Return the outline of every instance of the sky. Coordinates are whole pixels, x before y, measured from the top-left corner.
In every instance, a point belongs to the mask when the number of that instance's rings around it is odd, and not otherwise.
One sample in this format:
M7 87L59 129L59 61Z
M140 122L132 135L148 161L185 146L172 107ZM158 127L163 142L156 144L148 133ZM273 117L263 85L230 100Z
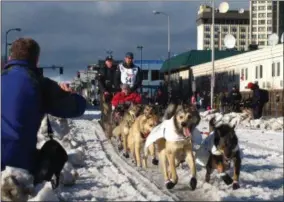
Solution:
M115 59L123 59L125 53L129 51L133 52L136 59L140 59L140 51L136 48L138 44L143 46L143 59L153 59L158 60L167 58L167 20L166 16L153 14L153 10L166 12L170 15L171 39L171 53L174 54L182 53L191 49L196 49L196 35L197 31L196 24L196 18L198 9L201 4L209 2L205 0L198 1L181 1L169 2L163 1L125 2L121 1L111 2L102 1L82 2L64 2L60 1L42 2L25 2L21 1L15 2L1 1L1 34L2 50L4 50L5 40L5 33L8 29L13 28L20 27L23 31L9 33L8 40L10 42L20 37L31 37L37 41L41 47L40 66L63 65L65 73L62 77L56 77L56 79L60 79L67 80L75 76L77 70L81 69L85 69L87 65L96 63L98 59L103 59L107 56L106 50L112 50ZM230 8L243 8L247 9L249 5L249 0L234 0L230 2ZM58 74L57 72L50 70L46 70L45 75L55 78ZM222 1L216 0L216 6Z

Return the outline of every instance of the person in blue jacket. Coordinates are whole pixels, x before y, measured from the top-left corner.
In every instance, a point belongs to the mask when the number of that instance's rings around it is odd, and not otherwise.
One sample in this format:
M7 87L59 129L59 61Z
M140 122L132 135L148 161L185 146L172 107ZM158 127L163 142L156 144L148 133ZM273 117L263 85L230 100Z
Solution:
M38 44L35 40L28 38L21 38L12 43L11 49L11 54L8 62L1 71L1 121L1 172L6 166L24 169L31 173L34 168L37 139L37 133L40 127L44 114L49 114L63 118L71 118L81 116L84 112L86 108L86 100L80 95L63 90L55 81L44 77L37 67L40 52L40 48Z

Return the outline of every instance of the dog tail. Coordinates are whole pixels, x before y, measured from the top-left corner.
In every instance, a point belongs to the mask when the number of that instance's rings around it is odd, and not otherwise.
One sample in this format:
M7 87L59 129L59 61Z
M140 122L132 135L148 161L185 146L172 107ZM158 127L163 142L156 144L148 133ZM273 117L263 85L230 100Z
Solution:
M52 141L53 137L53 130L51 126L50 121L47 115L47 130L48 136Z

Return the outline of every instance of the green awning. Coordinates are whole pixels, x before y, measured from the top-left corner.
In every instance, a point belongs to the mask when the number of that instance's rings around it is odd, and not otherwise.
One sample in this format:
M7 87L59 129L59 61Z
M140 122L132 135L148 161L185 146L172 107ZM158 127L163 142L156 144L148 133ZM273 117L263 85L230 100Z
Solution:
M160 72L167 73L168 71L168 66L170 66L171 73L173 71L189 68L189 67L209 62L211 61L211 50L190 50L192 51L185 52L173 57L172 57L164 62L160 70ZM242 51L230 50L218 51L220 50L215 50L215 60L221 59L235 55L240 54L245 52Z

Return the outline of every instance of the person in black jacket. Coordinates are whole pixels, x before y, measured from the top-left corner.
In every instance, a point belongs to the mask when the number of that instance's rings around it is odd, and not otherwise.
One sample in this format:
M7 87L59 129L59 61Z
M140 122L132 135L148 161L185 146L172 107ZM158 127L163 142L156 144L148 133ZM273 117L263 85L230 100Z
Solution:
M235 85L234 85L231 92L229 94L229 99L231 107L231 111L234 112L240 112L240 103L242 99L242 95L241 94Z
M117 67L113 65L113 59L111 56L107 56L105 60L105 66L99 70L98 76L97 77L99 90L100 92L100 99L101 119L101 124L103 128L107 128L106 124L108 124L111 112L111 100L113 96L113 94L119 91L120 90L119 85L117 85L118 81L116 81L117 77Z
M266 102L265 101L265 97L262 92L263 89L260 89L257 83L250 83L252 82L248 83L247 88L252 90L253 91L252 102L252 106L254 119L258 119L261 118L262 114L263 108Z
M137 89L141 87L143 78L142 77L142 72L140 68L133 63L133 57L134 59L133 53L129 52L125 54L125 57L124 62L118 65L116 73L116 82L117 80L116 86L120 86L122 84L128 84L130 87L130 91L133 92L137 91Z

